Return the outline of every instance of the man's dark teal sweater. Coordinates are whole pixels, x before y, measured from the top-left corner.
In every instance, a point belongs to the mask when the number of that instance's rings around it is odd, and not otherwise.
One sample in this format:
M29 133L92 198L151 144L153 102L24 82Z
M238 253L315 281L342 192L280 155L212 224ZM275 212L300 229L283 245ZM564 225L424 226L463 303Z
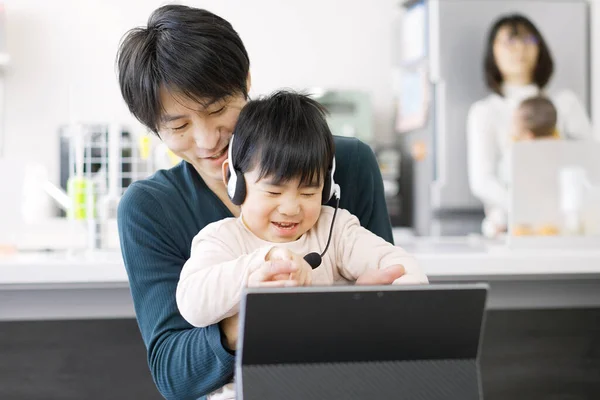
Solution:
M138 323L148 354L148 361L153 378L160 392L167 399L194 399L201 398L230 381L233 375L235 356L223 347L219 325L202 328L194 328L184 320L178 311L175 298L177 284L183 265L189 257L193 237L208 224L232 216L231 212L206 185L192 166L185 161L169 170L162 170L145 180L135 182L127 190L120 202L118 212L118 223L122 253L128 275ZM348 210L359 218L362 225L389 242L393 241L391 227L384 198L381 174L371 148L356 139L335 137L337 170L333 179L341 186L340 207Z

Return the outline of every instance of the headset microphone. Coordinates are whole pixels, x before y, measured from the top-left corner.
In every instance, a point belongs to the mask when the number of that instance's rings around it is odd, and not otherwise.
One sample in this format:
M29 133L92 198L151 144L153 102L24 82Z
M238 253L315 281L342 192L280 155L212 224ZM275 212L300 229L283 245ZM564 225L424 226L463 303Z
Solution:
M328 240L324 251L320 254L316 252L312 252L308 254L303 257L306 262L314 269L320 266L323 256L327 250L329 246L331 240L335 219L339 207L340 195L340 189L338 185L335 185L336 204L330 228Z

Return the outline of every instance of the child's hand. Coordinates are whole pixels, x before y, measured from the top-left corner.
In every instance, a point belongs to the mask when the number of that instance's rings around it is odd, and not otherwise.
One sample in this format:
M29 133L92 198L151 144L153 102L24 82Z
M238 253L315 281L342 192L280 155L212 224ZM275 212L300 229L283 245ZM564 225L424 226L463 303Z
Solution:
M393 265L395 266L390 266L384 269L373 269L365 271L356 281L356 285L386 285L391 284L405 274L405 268L401 265Z
M269 251L265 258L268 261L286 261L290 262L295 271L290 274L280 274L273 277L273 280L291 280L302 286L309 286L312 282L312 268L302 257L286 248L275 247Z
M297 267L293 265L291 261L287 260L268 260L249 275L247 285L249 287L275 287L294 286L298 284L296 281L291 279L291 275L297 271Z
M407 284L424 285L430 283L426 275L415 270L412 274L406 274L394 280L392 284L397 285Z

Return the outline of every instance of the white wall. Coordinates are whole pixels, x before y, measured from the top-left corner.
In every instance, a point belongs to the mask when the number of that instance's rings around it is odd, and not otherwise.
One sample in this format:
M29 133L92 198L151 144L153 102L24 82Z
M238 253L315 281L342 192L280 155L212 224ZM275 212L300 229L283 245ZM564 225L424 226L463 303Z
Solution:
M6 75L5 155L39 161L46 165L53 180L58 181L58 126L73 119L84 122L120 121L141 128L130 116L119 94L114 67L115 55L120 38L128 29L144 24L152 10L167 2L152 0L5 0L8 42L7 47L12 61ZM380 135L389 136L392 123L391 57L392 23L400 11L397 0L380 0L369 2L357 0L204 0L182 2L206 8L228 19L244 40L250 55L253 87L252 94L266 93L280 87L307 88L318 86L362 89L371 91L376 113L376 128Z
M6 73L5 140L5 155L45 163L53 180L58 180L58 126L72 119L87 122L120 121L138 127L121 100L114 69L114 59L119 40L126 30L145 23L150 12L165 1L149 0L4 0L7 17L7 47L12 61ZM253 94L266 93L279 87L306 88L316 86L365 89L371 92L375 108L377 134L384 139L389 136L392 123L392 91L391 78L393 23L399 16L399 0L379 0L368 2L361 0L202 0L183 3L207 8L230 20L242 37L250 54L253 79ZM600 63L600 0L592 0L592 118L600 121L600 78L597 73Z
M590 34L591 38L591 68L590 72L591 78L591 103L592 101L591 115L592 121L596 129L595 134L596 138L600 141L600 0L590 0L591 16L590 18L591 30Z

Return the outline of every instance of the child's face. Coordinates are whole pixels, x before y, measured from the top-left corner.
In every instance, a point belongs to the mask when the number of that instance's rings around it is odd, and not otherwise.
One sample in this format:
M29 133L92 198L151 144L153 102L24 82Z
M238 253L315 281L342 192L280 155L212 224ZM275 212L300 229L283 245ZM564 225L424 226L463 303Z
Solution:
M523 123L523 111L518 107L513 114L512 129L512 137L513 141L524 141L533 140L534 136L531 131L526 128Z
M310 186L299 186L300 180L294 179L284 183L276 184L268 177L258 180L259 170L255 169L244 174L246 182L247 195L241 207L243 221L250 230L261 239L271 242L279 243L295 241L315 225L320 215L323 184Z

